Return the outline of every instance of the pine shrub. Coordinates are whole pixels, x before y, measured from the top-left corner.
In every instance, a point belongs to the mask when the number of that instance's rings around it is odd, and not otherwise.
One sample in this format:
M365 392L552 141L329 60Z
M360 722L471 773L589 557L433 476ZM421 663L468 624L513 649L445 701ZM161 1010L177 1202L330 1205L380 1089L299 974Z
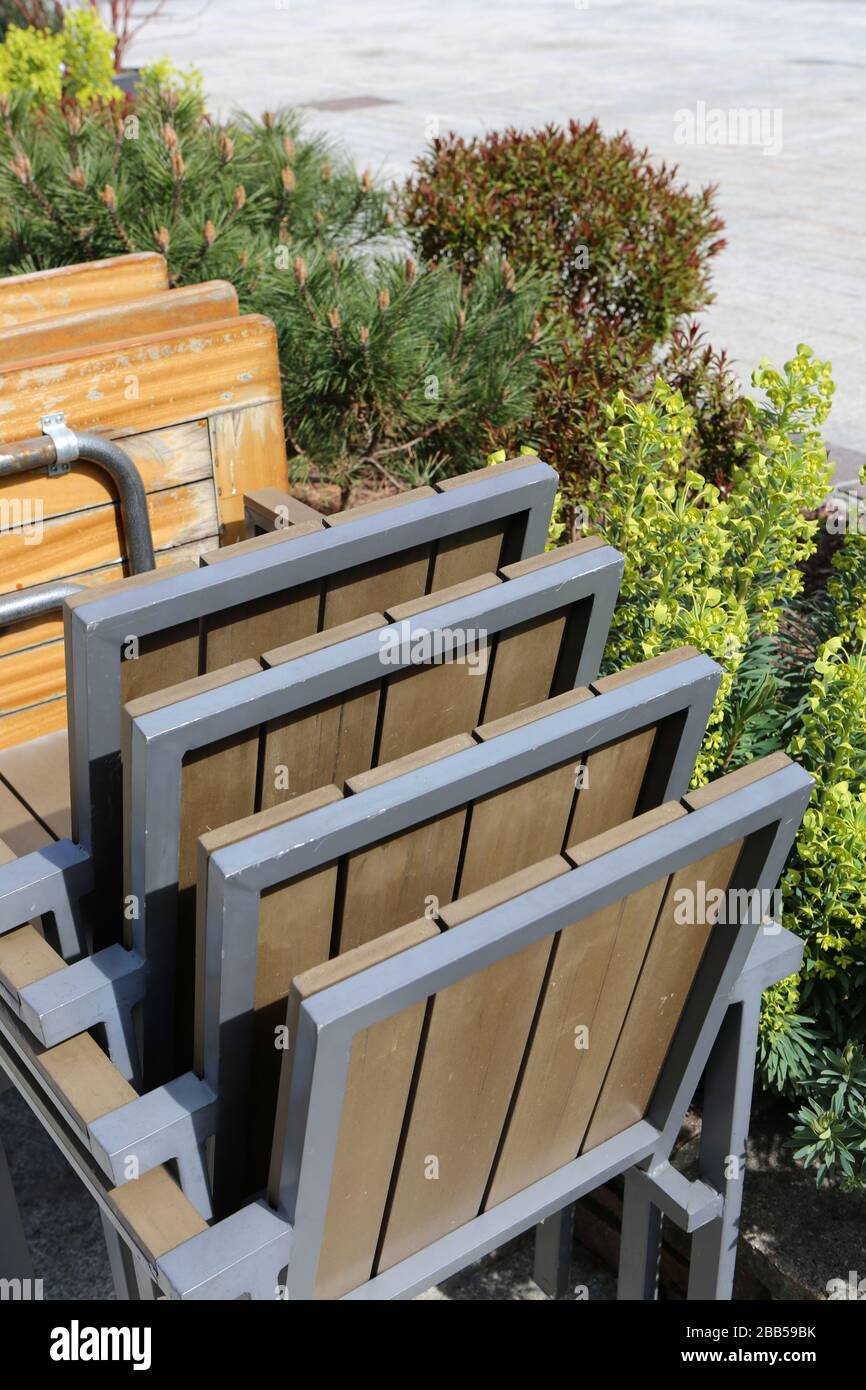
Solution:
M714 447L691 451L712 474L725 474L739 422L739 404L725 360L703 346L688 319L711 301L711 260L724 246L713 186L692 195L678 180L676 169L655 165L624 133L606 137L597 123L571 122L566 130L551 126L526 133L511 129L468 142L452 134L434 141L402 191L401 210L421 255L451 262L464 274L474 274L490 246L499 246L517 270L533 267L552 276L551 335L532 417L500 440L509 450L529 434L543 456L559 470L567 497L576 499L583 479L597 466L595 440L604 424L599 410L620 390L637 401L649 397L657 374L676 385L698 416L696 443Z

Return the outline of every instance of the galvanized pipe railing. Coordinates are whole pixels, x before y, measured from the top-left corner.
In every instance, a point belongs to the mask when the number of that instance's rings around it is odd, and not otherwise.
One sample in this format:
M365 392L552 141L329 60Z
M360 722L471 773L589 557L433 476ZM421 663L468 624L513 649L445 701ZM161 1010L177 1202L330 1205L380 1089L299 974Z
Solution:
M135 464L118 444L96 433L71 431L66 425L63 415L58 413L42 418L43 435L0 446L0 478L45 470L49 477L67 473L74 461L89 462L104 470L117 487L131 573L145 572L156 567L145 489ZM82 586L60 580L0 595L0 628L41 615L60 606L64 598L78 591Z

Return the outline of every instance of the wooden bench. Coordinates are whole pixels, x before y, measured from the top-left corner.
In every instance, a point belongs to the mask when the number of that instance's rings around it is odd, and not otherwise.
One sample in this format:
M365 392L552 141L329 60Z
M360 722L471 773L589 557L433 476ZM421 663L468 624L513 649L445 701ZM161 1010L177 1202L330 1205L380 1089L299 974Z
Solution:
M163 256L155 253L135 253L92 262L86 262L35 272L0 278L0 329L13 331L25 325L37 325L42 321L66 314L88 312L156 294L169 289L167 264Z
M273 324L258 316L238 317L232 287L216 285L154 296L145 312L127 320L122 336L105 341L96 330L80 338L84 345L0 363L0 440L8 444L38 435L42 416L61 410L72 430L100 430L122 446L137 468L144 484L157 566L186 559L243 536L243 491L264 486L285 486L287 473L281 410L279 364ZM117 497L106 474L92 464L84 464L52 478L28 472L0 478L0 564L17 590L56 580L87 586L119 581L128 571L128 556ZM66 721L62 617L51 612L0 632L0 749L62 727ZM108 315L116 328L117 310Z

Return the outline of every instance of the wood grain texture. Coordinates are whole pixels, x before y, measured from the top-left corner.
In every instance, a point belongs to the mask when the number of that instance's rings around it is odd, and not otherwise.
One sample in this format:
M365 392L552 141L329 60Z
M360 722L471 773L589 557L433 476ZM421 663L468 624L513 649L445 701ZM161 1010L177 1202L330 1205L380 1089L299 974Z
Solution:
M42 1052L37 1059L37 1064L63 1102L83 1126L135 1099L138 1095L88 1033L83 1033Z
M575 764L571 762L537 775L476 801L470 809L463 864L460 875L459 894L465 896L534 863L560 853L565 843L574 798Z
M56 315L89 310L169 289L167 265L163 257L155 253L136 253L127 255L0 278L0 328L7 329Z
M261 804L263 809L327 784L343 785L349 777L368 770L372 763L381 689L378 682L269 722L263 729ZM282 666L384 626L384 614L371 614L350 623L318 633L263 654L262 661L266 667Z
M212 415L210 422L210 436L223 545L244 539L244 492L269 486L284 488L288 485L286 452L280 392L278 387L276 394L260 401L239 401L239 408ZM271 389L262 381L263 390Z
M207 1224L186 1197L165 1167L157 1167L142 1176L108 1192L108 1199L126 1227L131 1233L151 1264L169 1251L207 1229Z
M31 924L27 924L0 937L0 985L16 999L21 989L66 967L62 957L46 942L42 933ZM0 842L0 864L8 861L2 850L2 842Z
M62 615L48 615L34 623L18 624L0 634L0 707L10 712L0 716L0 749L26 743L44 734L66 727L65 676ZM122 660L122 701L126 701L164 685L192 677L197 673L198 624L191 624L181 632L177 628L160 635L141 639L139 660ZM149 582L153 578L196 568L199 549L206 541L158 553L156 571L126 579L122 563L70 577L74 581L94 588L66 600L72 608L93 598L108 584ZM161 665L152 654L161 647L171 648L182 642L186 643L184 658Z
M197 853L197 837L249 814L254 810L258 740L257 727L187 752L180 770L180 836L178 850L178 887L176 945L176 986L175 991L177 1064L180 1073L190 1067L193 1051ZM228 685L261 671L258 662L248 661L148 694L126 704L125 711L130 721L188 697ZM130 844L129 826L125 827L125 844ZM124 815L128 820L128 808L125 804Z
M665 879L565 929L554 939L550 974L546 982L508 1127L485 1207L490 1208L572 1160L578 1153L622 1023L667 884Z
M738 840L672 875L634 992L581 1151L587 1151L644 1117L718 914L708 911L706 921L681 926L675 919L679 892L685 890L695 894L701 882L710 888L727 889L743 843Z
M323 623L325 629L344 624L371 612L383 612L391 606L422 596L426 589L431 546L421 546L360 566L355 566L330 576L326 584ZM349 512L338 515L350 516Z
M12 530L0 533L0 566L4 573L14 577L14 587L24 588L85 570L118 563L127 559L127 549L119 503L110 503L45 521L38 544L30 543L25 532ZM215 536L219 526L213 481L208 477L201 482L150 492L147 502L154 549L162 550Z
M446 988L432 999L389 1213L378 1268L383 1271L478 1214L528 1038L551 947L546 938ZM568 871L564 860L556 857L522 875L513 876L482 894L442 911L441 921L457 932L467 918Z
M550 695L563 637L566 629L566 615L565 610L522 623L494 637L490 676L484 708L484 722L493 721L532 706L547 699Z
M275 1044L275 1030L285 1022L286 1001L293 978L329 957L337 884L337 864L331 864L266 890L259 899L259 926L256 947L256 971L252 1050L247 1088L248 1100L244 1147L245 1191L254 1192L266 1183L282 1054ZM195 1065L200 1072L203 1066L203 1015L205 988L206 891L208 858L218 849L342 799L337 786L324 786L285 804L227 824L202 836L199 842L196 965L196 1026ZM226 1026L220 1049L231 1047L231 1025Z
M342 901L339 924L339 952L351 950L423 914L430 899L438 905L455 897L455 882L466 816L465 806L459 809L346 857L341 867ZM474 746L470 737L464 734L356 778L348 779L347 789L352 795L421 766Z
M68 838L71 834L69 764L68 739L65 730L30 741L27 745L5 750L0 754L0 777L8 784L18 797L57 838Z
M210 281L100 305L53 315L45 314L26 323L7 328L0 339L0 366L24 359L65 353L70 350L106 345L117 339L128 338L131 330L137 333L153 333L235 316L239 313L237 293L227 281Z
M44 702L21 709L4 716L0 716L0 749L14 746L25 743L31 739L66 728L67 722L66 700L63 695Z
M581 784L568 833L568 844L576 844L630 819L634 814L655 739L656 729L652 727L628 736L592 752L584 759Z
M412 665L409 669L388 675L388 666L384 665L383 705L378 753L379 762L389 762L473 728L479 719L486 685L487 669L486 634L474 629L454 633L463 645L457 646L453 660L442 643L428 653L412 646L422 656L433 658L433 663ZM423 631L423 613L439 606L497 586L501 583L494 574L481 574L445 590L387 609L388 622L397 624L419 617Z
M0 479L0 532L17 529L33 534L33 523L116 502L117 492L106 472L92 464L77 461L69 472L53 478L35 473ZM212 476L212 461L206 420L197 420L144 433L125 439L122 446L137 467L147 493L206 480ZM81 564L82 571L93 566Z
M431 593L460 583L479 575L497 571L501 562L505 538L511 518L486 523L442 538L437 542L432 567L430 586Z
M320 606L321 584L317 581L273 595L231 606L203 620L203 670L210 671L246 658L261 656L268 651L311 635L317 631ZM225 549L229 553L236 547L230 546Z
M203 620L203 669L210 670L253 656L259 656L267 667L290 657L278 655L278 649L317 633L321 596L321 583L316 581L255 600L231 606ZM211 567L239 557L286 544L322 528L311 523L304 523L288 530L272 532L227 545L220 549L204 552L201 565Z
M315 1298L335 1300L370 1277L410 1087L425 1010L423 1001L359 1032L353 1040L332 1175L325 1226L316 1275ZM298 1013L303 1002L324 989L437 935L436 925L422 918L305 973L294 981L286 1014L290 1039L296 1037ZM277 1204L291 1079L292 1055L289 1049L283 1057L269 1188L270 1201Z
M6 656L11 652L19 652L63 637L63 609L57 609L45 616L25 623L16 623L0 632L0 656ZM108 564L96 570L84 570L77 574L68 574L71 584L81 584L84 588L95 589L104 584L114 584L127 578L125 564ZM156 567L163 575L178 563L187 562L189 569L197 569L200 550L208 541L194 541L188 545L183 545L173 550L158 550L156 557ZM74 603L78 595L74 595L70 601Z
M63 411L71 428L81 430L103 428L120 438L207 415L280 400L279 367L274 324L259 315L219 320L193 330L186 328L128 338L95 350L81 349L59 358L37 358L0 368L0 439L8 441L31 437L35 420L48 411Z

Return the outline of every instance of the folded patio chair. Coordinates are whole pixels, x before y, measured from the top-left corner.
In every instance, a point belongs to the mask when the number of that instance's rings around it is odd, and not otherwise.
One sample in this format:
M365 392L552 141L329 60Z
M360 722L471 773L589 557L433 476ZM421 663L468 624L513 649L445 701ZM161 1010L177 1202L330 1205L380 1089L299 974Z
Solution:
M660 1212L693 1233L690 1297L730 1297L743 1169L730 1175L730 1156L743 1160L760 990L795 967L803 944L766 923L766 908L808 801L812 781L783 755L775 755L692 794L432 912L295 977L290 994L268 1193L212 1225L155 1160L175 1156L180 1135L186 1161L201 1142L178 1083L158 1124L154 1111L125 1155L127 1167L153 1165L141 1176L112 1189L105 1177L105 1150L92 1138L101 1123L70 1125L60 1049L37 1056L0 1001L0 1058L101 1207L120 1296L154 1296L154 1286L172 1298L392 1299L410 1296L542 1221L548 1230L575 1199L621 1171L627 1174L620 1282L622 1297L653 1297ZM686 1108L706 1066L701 1178L689 1183L668 1161ZM101 1125L123 1116L123 1103Z

